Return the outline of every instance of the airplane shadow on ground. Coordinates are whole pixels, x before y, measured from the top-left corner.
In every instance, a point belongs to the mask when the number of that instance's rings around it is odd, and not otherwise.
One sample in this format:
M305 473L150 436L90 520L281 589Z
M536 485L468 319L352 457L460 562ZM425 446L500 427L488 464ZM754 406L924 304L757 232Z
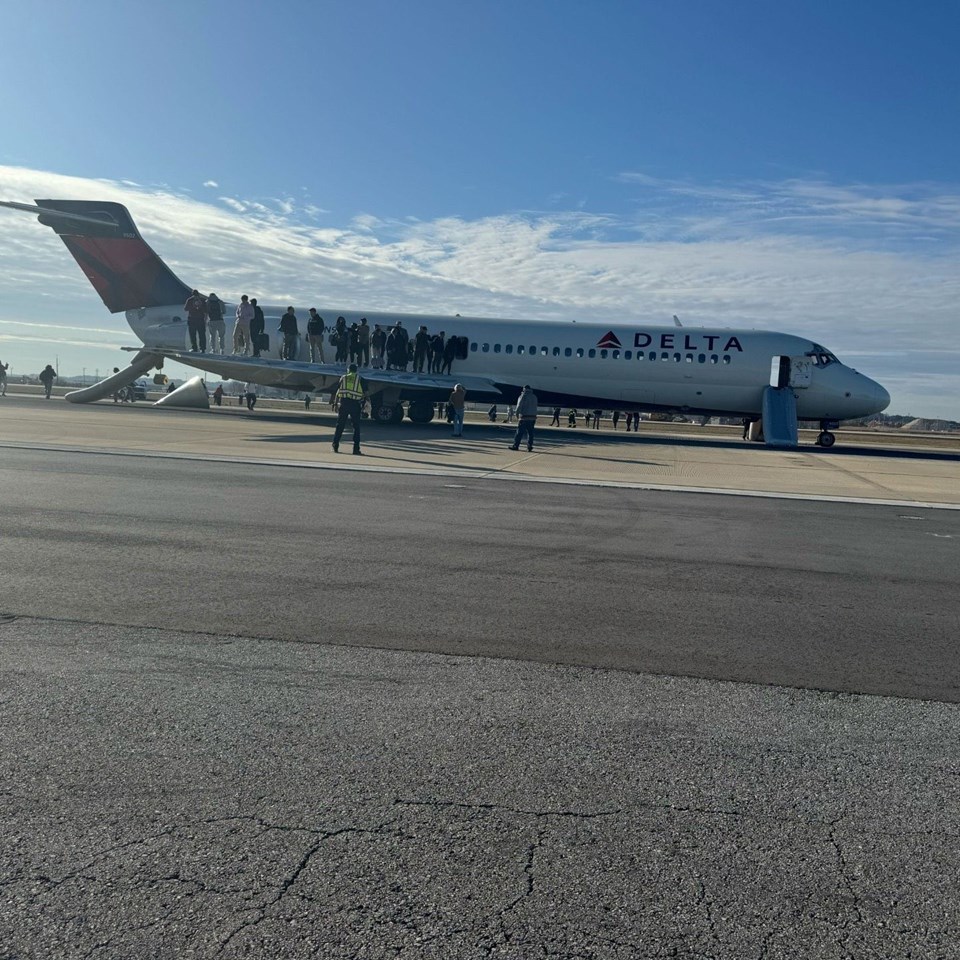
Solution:
M541 427L536 432L536 445L547 451L570 442L582 447L601 447L613 443L632 443L642 446L650 445L721 450L745 450L763 453L772 451L815 454L819 456L842 457L856 456L888 459L960 462L960 452L864 446L858 444L844 445L842 431L838 435L838 445L827 449L807 443L795 448L774 448L734 438L660 436L610 431ZM514 425L499 423L468 423L462 438L450 438L448 424L437 422L421 425L404 422L398 425L385 425L364 420L362 428L363 441L387 447L407 448L414 443L421 445L426 441L436 445L436 452L449 452L448 441L464 445L481 441L470 435L477 434L485 440L481 447L486 450L492 440L509 444L515 430ZM300 421L318 433L289 436L265 436L253 439L263 442L291 443L328 442L335 425L335 417L329 413L316 414L273 412L238 412L241 416L267 423L289 424ZM344 435L348 441L352 440L349 425ZM639 462L623 458L611 458L628 462Z

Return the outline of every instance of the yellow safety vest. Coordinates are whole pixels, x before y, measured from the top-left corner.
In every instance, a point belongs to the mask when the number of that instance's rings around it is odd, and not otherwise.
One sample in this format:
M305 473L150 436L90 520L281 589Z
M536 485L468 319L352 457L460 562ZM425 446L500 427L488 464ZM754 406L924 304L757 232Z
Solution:
M348 373L341 378L340 384L338 390L338 395L339 399L345 399L362 400L364 396L361 381L361 376L357 373Z

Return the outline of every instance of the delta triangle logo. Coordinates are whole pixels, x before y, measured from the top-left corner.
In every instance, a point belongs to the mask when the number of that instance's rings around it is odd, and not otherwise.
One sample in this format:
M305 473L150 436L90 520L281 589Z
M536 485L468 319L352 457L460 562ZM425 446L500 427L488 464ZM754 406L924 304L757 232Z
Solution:
M621 343L615 333L611 330L602 337L597 343L597 347L602 348L621 348Z

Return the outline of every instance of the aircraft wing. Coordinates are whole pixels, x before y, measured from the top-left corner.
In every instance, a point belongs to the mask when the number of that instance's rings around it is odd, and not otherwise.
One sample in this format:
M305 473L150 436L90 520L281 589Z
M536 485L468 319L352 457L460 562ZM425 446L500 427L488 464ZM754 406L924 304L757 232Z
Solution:
M335 388L346 370L344 364L322 364L257 357L235 356L163 349L152 347L142 349L186 365L216 374L223 378L297 391L323 391ZM364 368L359 371L370 392L378 394L381 390L424 391L451 391L458 382L469 392L500 395L500 389L488 378L465 375L455 376Z

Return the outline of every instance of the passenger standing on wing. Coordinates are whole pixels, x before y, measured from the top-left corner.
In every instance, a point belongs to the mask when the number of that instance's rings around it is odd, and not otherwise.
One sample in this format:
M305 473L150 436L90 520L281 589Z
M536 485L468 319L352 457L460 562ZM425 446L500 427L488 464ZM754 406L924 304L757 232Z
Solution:
M309 345L311 363L324 363L323 341L325 330L325 325L323 319L317 312L316 308L310 308L307 324L307 337Z
M376 369L383 369L384 364L383 360L387 337L380 324L376 324L373 332L371 336L371 340L373 351L373 359L372 366Z
M339 445L348 417L351 421L353 432L353 455L361 455L360 442L361 438L360 427L362 404L364 397L364 386L355 363L351 363L347 372L340 380L336 396L339 407L338 418L333 439L332 446L335 453L339 452Z
M57 378L56 372L52 366L48 364L39 375L39 379L45 389L45 398L50 400L53 385Z
M396 368L398 364L398 350L401 340L397 332L396 327L392 327L386 338L386 348L387 370Z
M430 343L430 338L425 325L421 325L414 339L414 359L413 366L414 372L422 373L426 361Z
M430 372L439 374L442 366L445 341L445 333L442 331L431 339L430 348Z
M184 308L188 318L188 328L191 346L190 352L197 352L199 343L199 352L206 352L206 326L207 310L204 298L199 294L198 290L193 290L190 296L184 304Z
M465 400L466 394L464 385L457 383L450 395L449 404L452 408L453 418L453 429L452 436L457 437L462 437L465 408Z
M336 320L334 332L331 338L333 344L336 348L335 358L335 362L340 363L345 363L347 359L347 354L349 342L345 318L340 315Z
M409 345L409 336L407 332L403 327L401 321L397 320L394 329L398 339L396 363L399 368L405 371L410 360L408 347Z
M357 323L352 323L348 331L349 355L349 362L354 364L357 360L358 342L358 332L359 328Z
M236 317L233 338L233 349L235 355L247 355L250 343L251 329L251 323L254 317L254 309L250 302L247 294L241 296L241 301L236 310Z
M250 303L253 309L253 318L250 323L250 341L253 349L252 352L254 357L259 357L262 349L267 349L268 340L265 336L265 318L262 309L258 306L258 302L256 298L251 298Z
M367 319L362 316L357 331L357 358L358 364L362 367L370 365L370 335L371 333Z
M282 358L286 360L296 360L299 348L299 333L297 320L293 306L289 306L280 321L279 331L283 336Z
M524 435L527 439L527 450L532 452L533 448L534 432L538 409L538 400L529 385L525 385L517 402L518 425L514 441L509 449L518 450Z
M451 336L444 346L441 373L452 374L452 363L456 354L458 337Z
M206 306L207 313L211 352L215 354L224 354L225 326L223 312L223 302L212 292L207 299Z

